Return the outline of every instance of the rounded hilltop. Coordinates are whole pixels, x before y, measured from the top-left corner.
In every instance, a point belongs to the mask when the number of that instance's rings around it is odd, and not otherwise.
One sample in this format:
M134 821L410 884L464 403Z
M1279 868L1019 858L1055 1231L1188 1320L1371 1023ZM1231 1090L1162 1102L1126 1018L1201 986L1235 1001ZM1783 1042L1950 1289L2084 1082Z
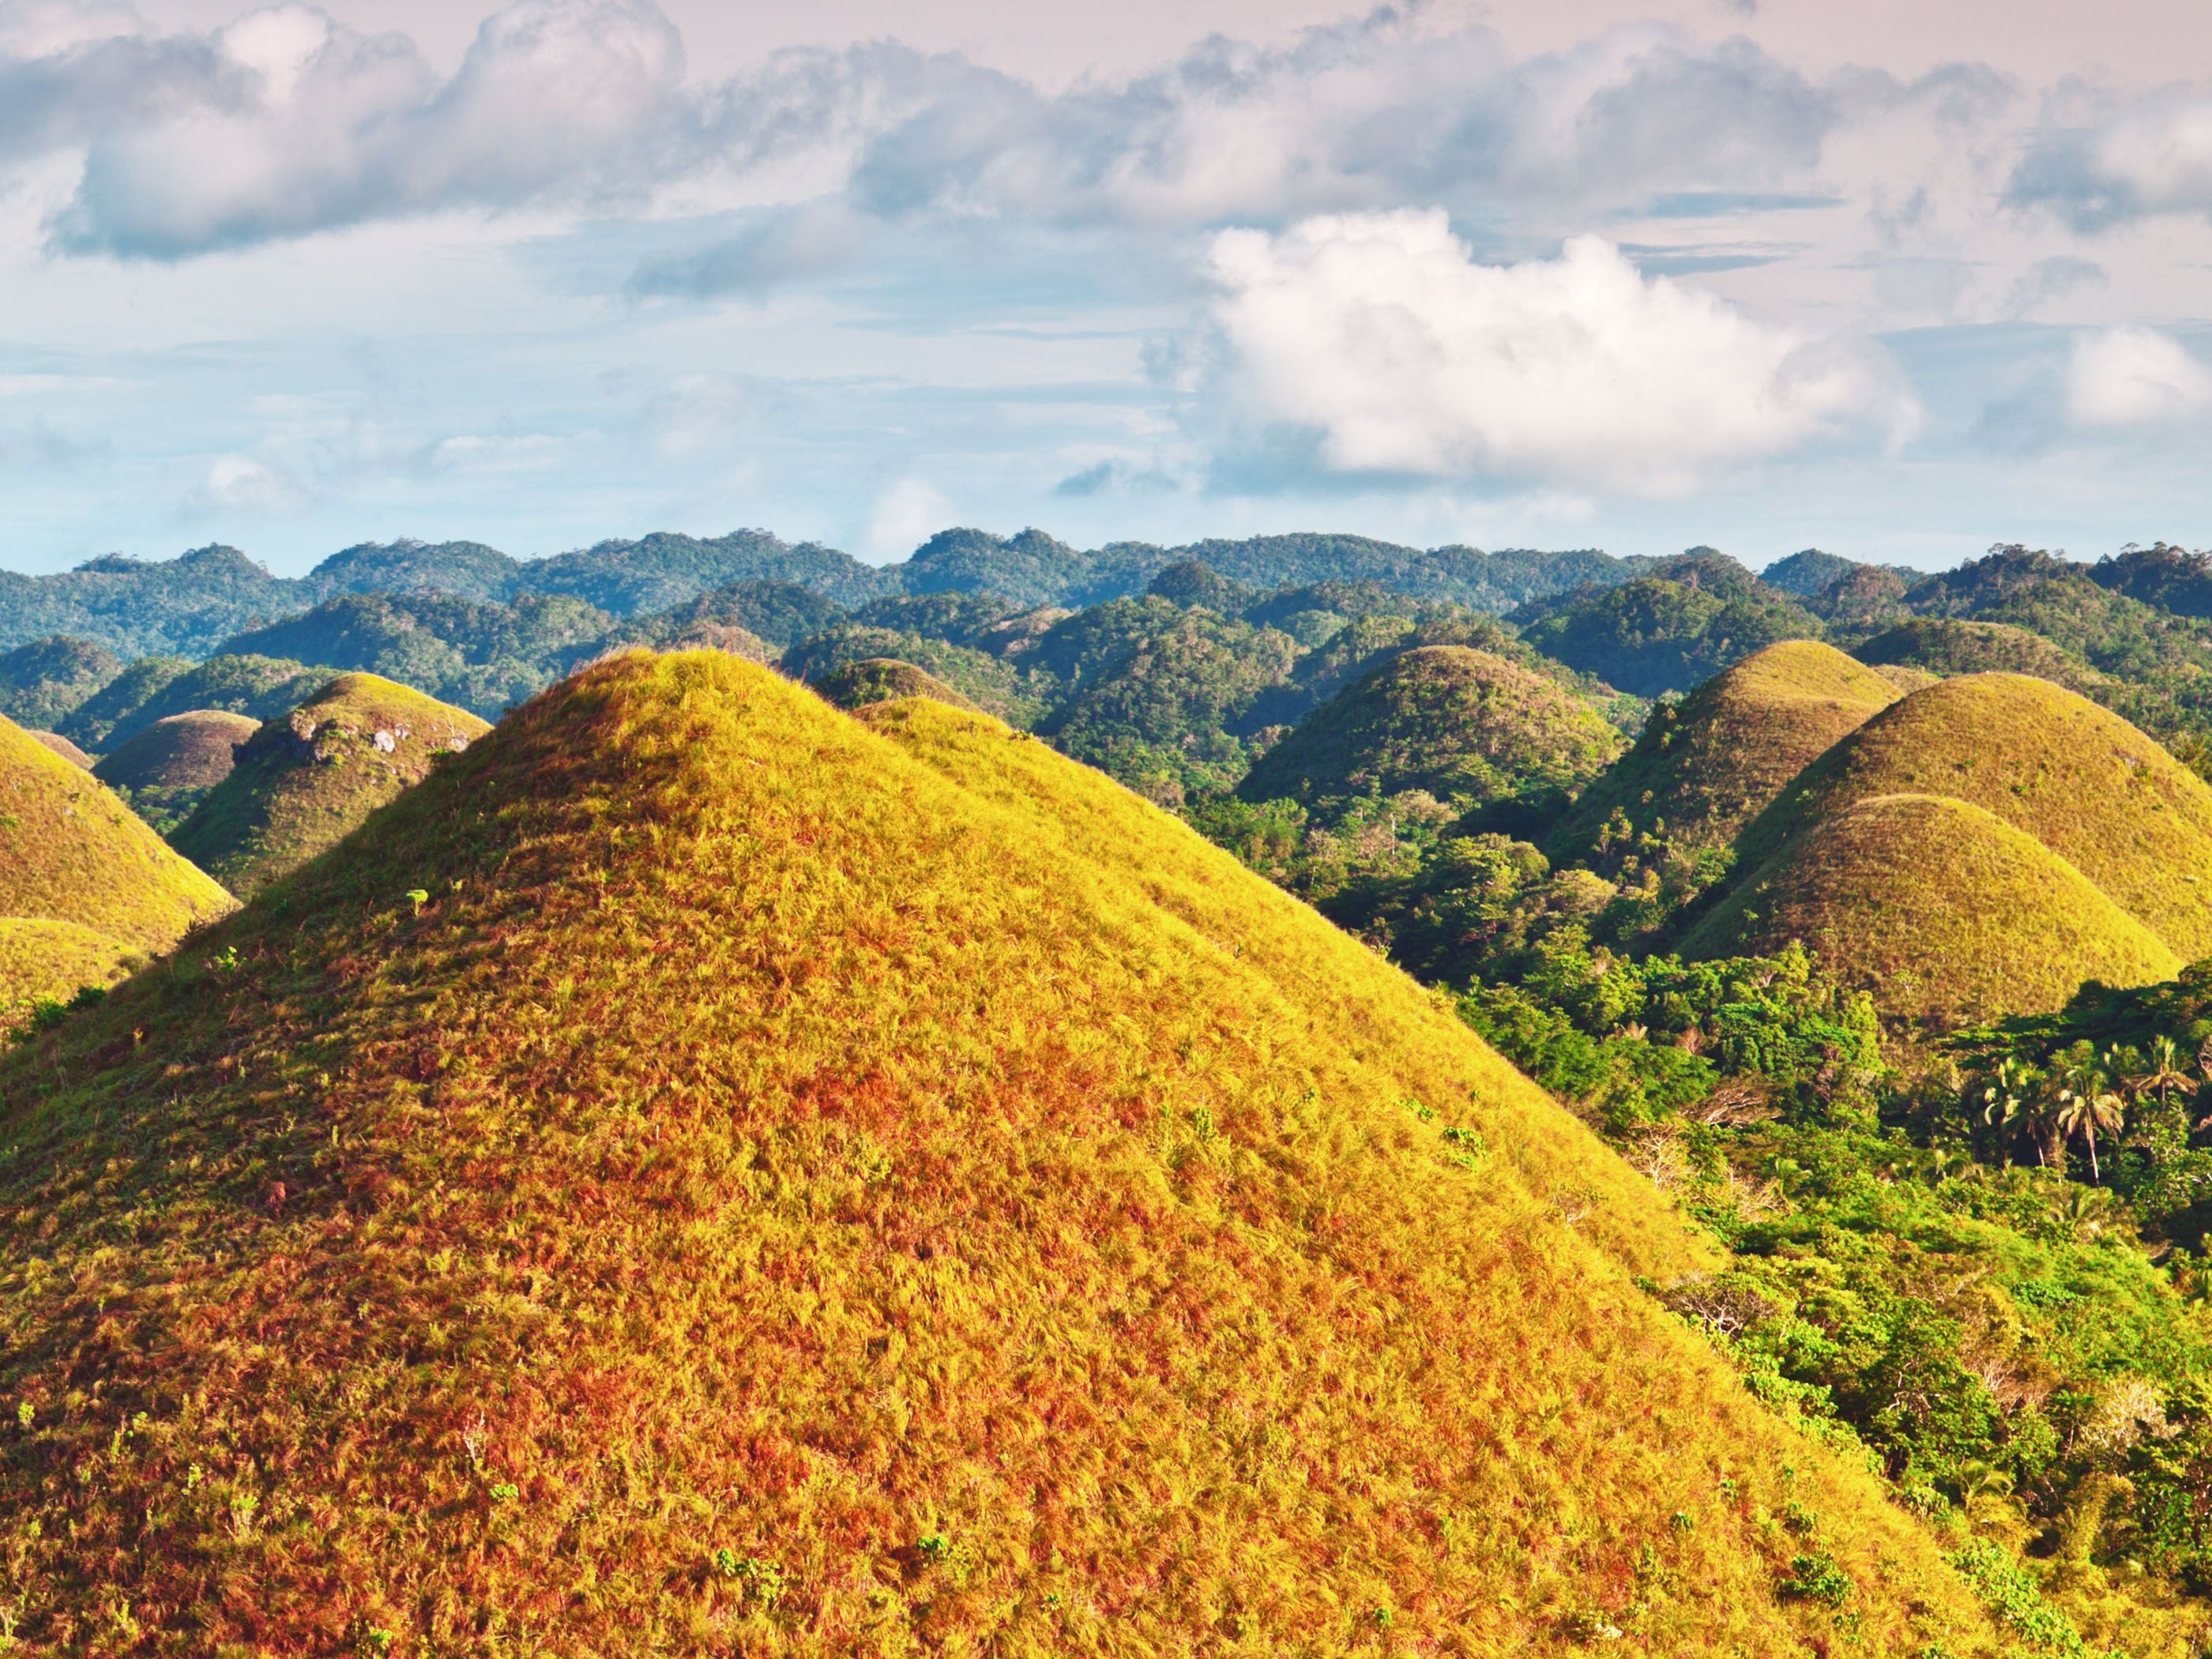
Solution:
M1820 757L1739 839L1739 870L1754 871L1785 852L1789 843L1862 801L1886 795L1932 794L1968 802L1992 813L2064 860L2185 962L2212 954L2212 790L2142 732L2087 698L2043 679L2009 673L1982 673L1943 679L1899 700Z
M195 710L162 718L130 738L92 766L94 775L112 787L132 791L210 788L228 775L234 764L234 749L252 737L260 724L248 717L221 710Z
M1546 842L1555 862L1586 854L1616 813L1625 817L1634 831L1665 834L1682 848L1726 848L1741 827L1771 803L1806 765L1904 694L1881 674L1819 641L1791 640L1769 646L1713 677L1674 705L1661 705L1632 749L1592 783Z
M1856 658L1878 669L1913 668L1939 678L1983 672L2009 672L2039 678L2086 695L2113 686L2117 682L2046 637L2011 624L1954 618L1924 617L1909 620L1874 636L1854 650Z
M428 775L436 757L464 750L491 728L477 716L373 674L353 672L334 677L287 714L262 723L237 750L236 764L171 834L172 844L248 898L346 837L373 813Z
M702 653L609 659L539 696L210 939L225 960L137 981L0 1059L14 1156L0 1165L0 1206L70 1190L50 1229L0 1229L0 1393L24 1418L0 1477L20 1577L41 1587L18 1635L34 1649L112 1625L118 1560L144 1641L183 1650L480 1647L487 1622L551 1651L1337 1652L1370 1644L1571 1653L1626 1607L1664 1652L1995 1650L1994 1632L1930 1535L1851 1467L1753 1400L1723 1358L1637 1286L1716 1263L1657 1194L1409 981L1159 811L1018 732L924 698L872 706L858 720L734 657ZM1769 1519L1791 1502L1819 1514L1822 1556L1848 1607L1792 1592L1799 1542Z
M102 783L0 716L0 920L65 924L73 933L16 927L7 949L15 997L65 996L82 984L106 982L127 958L167 950L186 932L235 908L230 894L172 850ZM85 933L107 942L106 965L93 972ZM36 954L42 939L54 948L48 970L40 970Z
M1316 709L1259 759L1237 789L1245 800L1294 799L1329 817L1363 798L1386 798L1415 789L1474 809L1531 791L1572 792L1620 750L1621 738L1586 701L1564 685L1487 651L1447 645L1416 647L1395 656Z
M2085 981L2130 987L2172 977L2183 963L2161 939L2123 909L2062 856L1985 809L1959 799L1919 794L1869 796L1815 819L1765 865L1745 876L1684 941L1684 954L1695 959L1775 952L1794 939L1806 942L1843 984L1869 991L1882 1015L1937 1030L1999 1012L2039 1013L2062 1007Z
M981 713L976 704L952 687L921 668L893 658L865 659L832 670L811 685L814 691L834 706L850 711L869 705L913 697L925 697L961 709Z

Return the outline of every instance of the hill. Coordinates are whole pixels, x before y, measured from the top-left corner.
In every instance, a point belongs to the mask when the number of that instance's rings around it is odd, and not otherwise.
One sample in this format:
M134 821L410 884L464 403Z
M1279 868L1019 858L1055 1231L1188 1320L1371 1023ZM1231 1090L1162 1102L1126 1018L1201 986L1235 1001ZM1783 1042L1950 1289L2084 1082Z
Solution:
M0 653L0 714L28 729L50 729L121 672L124 665L112 653L87 641L58 637L39 640Z
M265 721L238 749L235 766L170 835L171 844L243 896L250 896L346 837L375 811L428 775L434 757L464 750L489 727L476 716L375 676L350 672L337 677L284 716Z
M249 717L217 710L195 710L162 718L122 743L92 768L94 775L112 787L156 830L165 833L187 816L204 796L234 769L235 747L249 740L259 724Z
M1825 625L1795 597L1764 584L1733 559L1709 550L1693 550L1621 585L1531 603L1510 614L1529 647L1578 671L1601 675L1612 685L1647 698L1688 690L1743 658L1781 640L1820 638Z
M10 980L40 994L65 995L81 983L101 981L105 973L88 975L88 962L118 962L129 951L164 951L190 928L234 908L231 896L171 850L99 781L40 744L11 722L0 717L0 920L66 923L77 933L13 928L8 948ZM82 936L87 932L110 944L105 956ZM57 953L42 969L39 952L50 949Z
M756 667L708 653L600 663L537 701L217 939L236 968L137 981L0 1062L7 1207L52 1210L55 1226L0 1232L0 1393L27 1406L0 1480L18 1577L40 1587L17 1632L35 1648L112 1628L118 1595L149 1646L416 1652L521 1633L544 1650L1265 1652L1416 1648L1569 1652L1620 1628L1673 1653L1797 1650L1850 1634L1873 1651L1992 1651L1991 1632L1922 1528L1747 1395L1715 1353L1628 1278L1697 1264L1704 1252L1643 1184L1413 985L1171 823L1000 726L920 701L892 705L939 734L934 767ZM1224 920L1316 957L1282 981L1206 924ZM1138 840L1091 857L1074 839L1094 811ZM176 1082L145 1090L131 1030ZM184 1142L205 1150L192 1164L125 1151ZM1521 1169L1552 1158L1549 1197Z
M1571 796L1624 747L1620 734L1583 702L1555 682L1495 655L1461 646L1418 647L1397 655L1317 709L1260 757L1237 791L1247 801L1291 799L1330 819L1353 801L1419 790L1467 811L1521 795Z
M2198 618L2212 618L2212 556L2160 543L2150 548L2132 548L2101 559L2087 571L2090 579L2101 586L2173 614Z
M812 690L835 706L849 711L872 704L922 696L969 712L982 713L974 703L938 678L910 664L893 659L866 659L834 670L813 684Z
M0 1038L19 1027L19 1015L44 1003L64 1003L83 987L106 988L147 961L146 954L89 928L49 919L0 917Z
M2013 672L2045 679L2093 697L2112 688L2114 681L2051 641L2025 629L2007 623L1932 617L1911 619L1889 629L1853 648L1852 656L1873 666L1917 666L1939 677L1990 672Z
M1945 678L1893 704L1810 764L1782 799L1747 827L1738 843L1739 868L1754 871L1807 830L1863 800L1890 794L1936 794L1969 802L1996 815L2067 861L2185 961L2212 953L2212 792L2137 728L2078 695L2041 679L2003 672Z
M149 659L133 664L109 684L74 710L63 724L63 733L94 752L105 752L169 715L208 710L233 713L262 720L284 712L328 680L335 671L293 660L249 654L223 654L195 665L172 659Z
M1806 765L1901 695L1887 679L1825 643L1801 639L1769 646L1709 680L1678 704L1662 705L1632 749L1592 783L1546 843L1555 861L1565 862L1589 852L1617 813L1634 833L1663 835L1682 848L1717 849L1729 846L1742 826L1774 800Z
M88 771L93 769L93 759L70 739L51 732L27 729L26 734L71 764Z
M1996 1012L2044 1013L2062 1008L2087 980L2124 988L2170 979L2183 965L2176 953L2069 864L2021 830L1976 805L1927 794L1867 796L1814 820L1747 878L1685 939L1684 954L1696 959L1778 951L1799 939L1844 984L1869 991L1882 1014L1942 1030Z

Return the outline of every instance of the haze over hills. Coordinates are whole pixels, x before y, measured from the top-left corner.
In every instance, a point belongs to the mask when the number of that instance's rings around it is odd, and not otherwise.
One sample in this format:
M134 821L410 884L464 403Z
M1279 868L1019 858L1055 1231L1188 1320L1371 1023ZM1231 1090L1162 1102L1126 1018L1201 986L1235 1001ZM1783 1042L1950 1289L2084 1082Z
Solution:
M1626 1628L1682 1654L1835 1640L1994 1653L1977 1597L1874 1483L1756 1404L1709 1348L1634 1286L1708 1259L1656 1195L1412 985L1152 810L1000 726L921 701L878 707L915 735L902 747L733 658L696 655L602 663L533 704L207 942L237 966L143 977L0 1062L10 1208L64 1206L56 1227L0 1234L13 1322L0 1388L26 1407L0 1485L40 1593L18 1628L32 1642L76 1642L128 1595L134 1628L173 1644L447 1645L526 1627L534 1641L843 1650L863 1640L1086 1650L1341 1648L1370 1638L1562 1652ZM108 1045L136 1029L179 1085L148 1091ZM191 1144L192 1162L134 1160L129 1148ZM1314 1025L1360 1027L1358 1048L1309 1040ZM94 1458L97 1481L47 1479Z

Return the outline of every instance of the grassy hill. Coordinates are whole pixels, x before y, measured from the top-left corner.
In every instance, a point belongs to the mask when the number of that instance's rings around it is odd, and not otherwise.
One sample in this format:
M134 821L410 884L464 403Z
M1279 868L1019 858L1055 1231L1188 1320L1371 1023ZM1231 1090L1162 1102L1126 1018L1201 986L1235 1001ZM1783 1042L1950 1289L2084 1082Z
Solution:
M72 764L88 771L94 769L93 759L68 738L52 732L32 729L27 731L27 734L52 752Z
M427 776L435 757L464 748L490 728L474 715L374 675L350 672L333 678L287 715L264 722L242 745L235 766L171 834L171 845L248 897L353 832L372 812Z
M1547 842L1556 862L1579 856L1594 846L1608 820L1621 813L1635 831L1663 832L1681 847L1726 848L1743 825L1776 799L1803 767L1901 695L1885 678L1823 642L1798 639L1767 647L1700 685L1678 705L1662 705L1632 748L1593 782Z
M2087 980L2132 987L2170 978L2182 965L2175 952L2062 858L1993 813L1962 801L1925 794L1864 797L1816 820L1731 889L1727 899L1685 939L1684 954L1698 959L1778 951L1800 939L1845 984L1870 991L1881 1013L1941 1030L1984 1018L1993 1010L2035 1014L2060 1009Z
M235 908L228 893L171 850L102 783L0 717L0 920L67 924L66 928L10 928L5 975L16 999L33 994L66 995L82 983L103 983L127 953L166 951L188 929Z
M144 963L148 954L87 927L50 919L0 917L0 1036L17 1027L19 1014L40 1004L64 1002L84 986L105 988Z
M2212 790L2139 730L2079 695L2039 678L1991 672L1941 680L1883 710L1809 766L1782 799L1747 826L1738 843L1739 869L1749 872L1765 863L1785 842L1860 801L1888 794L1936 794L1967 801L1996 815L2066 860L2185 961L2212 955Z
M600 663L534 702L215 939L236 968L143 977L0 1062L0 1202L58 1221L0 1231L0 1396L23 1403L0 1483L33 1646L106 1641L120 1604L146 1645L179 1650L940 1652L1571 1652L1620 1632L1667 1652L1995 1650L1980 1611L1917 1524L1749 1395L1709 1347L1630 1282L1705 1259L1653 1194L1415 987L1163 816L1003 726L921 700L878 707L873 731L757 668L708 653ZM150 1054L173 1081L138 1087Z
M63 733L94 752L106 752L164 717L200 710L218 710L264 720L283 714L328 680L336 671L297 661L250 654L220 654L197 664L164 658L141 659L72 712L62 724Z
M93 766L94 775L110 786L154 827L165 833L190 814L207 793L230 774L234 763L234 750L258 731L259 723L245 715L218 710L194 710L164 717L120 744Z
M1556 683L1496 655L1461 647L1425 647L1397 655L1322 706L1262 756L1238 787L1246 800L1293 799L1327 816L1353 800L1420 789L1441 801L1477 808L1522 793L1549 792L1563 797L1579 787L1623 747L1620 734L1585 702Z
M976 705L943 681L915 665L892 659L866 659L834 670L814 684L812 690L835 706L849 711L872 704L921 696L978 714Z

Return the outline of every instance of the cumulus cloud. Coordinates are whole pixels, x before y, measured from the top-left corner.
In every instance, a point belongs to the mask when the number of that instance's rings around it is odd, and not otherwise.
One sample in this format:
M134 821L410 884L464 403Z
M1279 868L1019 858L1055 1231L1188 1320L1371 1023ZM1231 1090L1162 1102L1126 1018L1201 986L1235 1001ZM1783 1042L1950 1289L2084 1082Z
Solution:
M2093 428L2131 428L2190 420L2212 410L2212 373L2170 336L2144 327L2118 327L2087 336L2077 341L2068 366L2065 401L2070 420L2077 426Z
M2049 118L2020 161L2009 182L2008 199L2016 205L2049 207L2078 230L2093 231L2130 220L2164 214L2212 215L2212 94L2169 89L2133 102L2094 110L2084 117Z
M878 496L866 532L865 543L870 556L884 561L905 556L937 531L953 521L952 508L945 496L924 480L910 477L897 481Z
M1312 434L1322 465L1340 472L1535 480L1654 494L1680 490L1714 467L1787 450L1875 414L1899 415L1901 403L1869 359L1747 318L1712 295L1641 274L1615 247L1594 236L1570 240L1559 259L1495 267L1477 264L1440 211L1317 217L1278 234L1243 229L1222 232L1213 242L1210 271L1220 292L1214 317L1229 357L1229 392L1249 420Z

